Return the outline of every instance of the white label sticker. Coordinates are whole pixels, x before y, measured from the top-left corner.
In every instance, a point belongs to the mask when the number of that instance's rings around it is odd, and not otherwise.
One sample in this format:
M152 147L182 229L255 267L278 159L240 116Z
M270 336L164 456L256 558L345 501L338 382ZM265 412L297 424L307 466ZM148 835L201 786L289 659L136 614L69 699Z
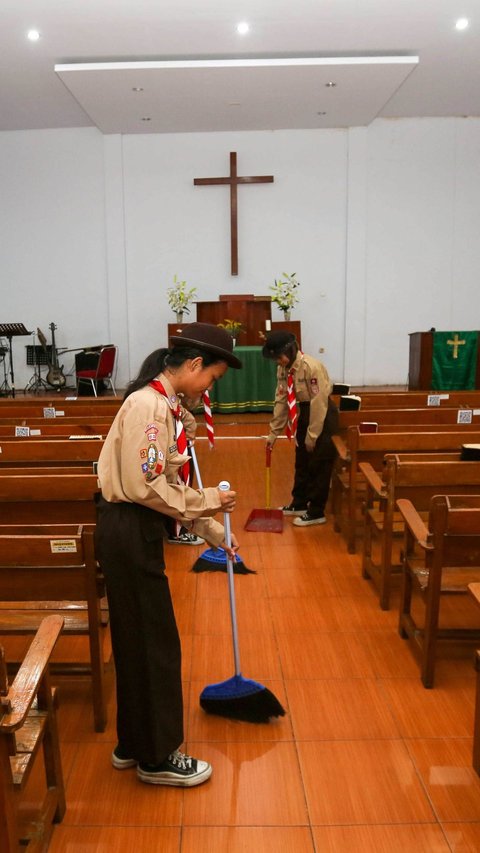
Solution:
M30 436L34 436L41 435L41 430L39 429L30 429Z
M462 424L468 424L472 423L472 412L471 408L466 410L459 410L457 417L457 423Z
M56 412L54 407L44 407L43 412L43 414L44 418L55 418Z
M73 539L57 539L53 540L50 540L51 553L72 553L77 552L77 542Z
M30 428L26 426L16 426L15 429L15 437L29 437L30 433Z

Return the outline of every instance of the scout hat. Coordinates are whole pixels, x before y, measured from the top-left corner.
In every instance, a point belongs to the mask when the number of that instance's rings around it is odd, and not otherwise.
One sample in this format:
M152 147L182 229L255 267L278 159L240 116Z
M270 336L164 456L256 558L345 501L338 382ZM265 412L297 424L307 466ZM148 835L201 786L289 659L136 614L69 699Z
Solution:
M219 359L224 361L230 366L236 369L242 368L242 363L233 353L233 338L228 332L221 328L212 324L206 323L191 323L183 329L181 335L174 335L170 336L171 343L176 347L195 347L219 357Z
M262 350L262 355L266 358L275 359L286 353L289 348L294 344L296 344L296 339L294 334L283 331L273 331L268 333L265 340L265 344Z

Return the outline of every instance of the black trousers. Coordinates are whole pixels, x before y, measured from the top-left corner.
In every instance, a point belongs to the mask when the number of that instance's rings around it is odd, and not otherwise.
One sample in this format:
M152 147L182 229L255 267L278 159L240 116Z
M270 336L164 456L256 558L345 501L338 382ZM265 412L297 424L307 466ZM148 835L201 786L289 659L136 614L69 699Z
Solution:
M310 412L310 402L297 404L299 412L296 441L294 485L292 491L293 504L298 508L308 507L309 514L313 517L319 517L324 515L325 507L328 499L332 472L336 452L331 438L338 430L338 409L330 400L323 428L312 452L307 452L305 445L305 440L308 427Z
M97 523L95 537L96 555L105 577L109 606L111 633L117 685L117 723L118 741L123 754L142 763L159 764L183 742L183 708L181 674L181 647L168 582L164 570L163 547L164 528L162 515L140 505L125 503L110 503L100 497L97 503Z

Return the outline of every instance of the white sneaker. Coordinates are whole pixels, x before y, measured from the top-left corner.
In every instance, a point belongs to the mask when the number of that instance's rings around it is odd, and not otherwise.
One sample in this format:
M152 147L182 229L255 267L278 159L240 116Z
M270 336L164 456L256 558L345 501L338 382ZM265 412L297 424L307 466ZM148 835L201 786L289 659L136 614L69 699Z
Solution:
M142 782L153 784L186 787L196 786L206 781L212 775L212 768L210 764L187 755L176 749L165 761L158 765L138 764L137 775Z
M201 545L205 544L205 540L195 534L186 532L181 532L178 537L169 536L167 541L171 544L196 545Z
M301 517L297 517L293 522L294 526L304 527L308 526L325 524L327 519L323 516L317 517L311 517L307 511Z

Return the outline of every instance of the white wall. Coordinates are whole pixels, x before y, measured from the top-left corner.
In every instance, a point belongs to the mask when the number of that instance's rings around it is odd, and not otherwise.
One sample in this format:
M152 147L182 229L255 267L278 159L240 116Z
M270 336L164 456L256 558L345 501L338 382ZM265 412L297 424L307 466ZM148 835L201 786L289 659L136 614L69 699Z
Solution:
M149 351L166 343L166 323L174 319L164 295L175 274L198 288L198 299L215 299L220 293L237 292L267 296L269 284L284 271L296 273L301 283L300 300L293 317L302 321L303 349L313 354L325 347L324 359L333 379L360 384L405 384L408 370L408 332L432 327L463 330L480 327L478 276L480 208L480 119L426 119L374 122L370 127L347 130L117 136L103 137L95 128L0 133L0 322L24 322L29 329L42 328L49 338L49 322L57 323L57 345L72 347L111 341L120 346L119 387L123 387ZM239 175L274 174L274 184L239 187L239 276L230 276L229 191L222 187L193 187L193 178L227 175L230 151L237 151ZM23 388L33 370L25 364L25 346L32 339L14 338L16 387ZM66 371L73 367L73 353L64 355ZM282 319L279 310L272 306L273 319Z

